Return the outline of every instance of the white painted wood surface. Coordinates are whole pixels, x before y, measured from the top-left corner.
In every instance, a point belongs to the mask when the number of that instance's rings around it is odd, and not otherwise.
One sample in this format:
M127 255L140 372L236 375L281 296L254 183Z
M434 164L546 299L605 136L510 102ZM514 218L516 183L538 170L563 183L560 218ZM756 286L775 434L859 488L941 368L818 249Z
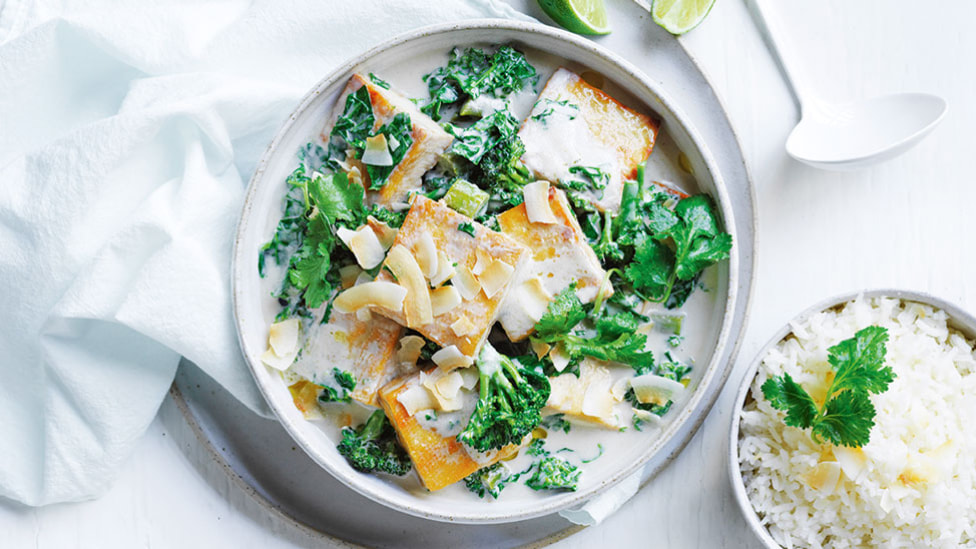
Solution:
M826 98L843 99L895 91L926 91L943 95L950 102L949 114L934 134L906 155L866 171L839 174L815 171L787 158L781 147L797 116L793 102L761 40L744 0L720 0L704 24L680 40L700 61L728 108L757 186L759 218L759 280L742 351L729 385L701 430L678 459L616 515L599 527L587 529L556 544L564 548L635 546L732 548L756 546L732 502L725 470L725 439L733 390L746 363L779 325L814 301L852 289L891 286L928 291L976 311L976 256L969 238L976 195L970 163L976 155L969 125L976 125L976 72L970 58L976 51L976 36L967 28L976 15L975 3L958 1L939 5L937 21L907 0L785 0L776 4L810 76ZM322 542L265 511L232 483L196 441L175 406L168 401L107 495L97 501L33 509L0 502L0 546L7 548L256 547L317 547ZM653 25L649 17L639 21L611 21L615 25ZM515 2L539 17L533 1ZM605 0L612 6L626 0Z

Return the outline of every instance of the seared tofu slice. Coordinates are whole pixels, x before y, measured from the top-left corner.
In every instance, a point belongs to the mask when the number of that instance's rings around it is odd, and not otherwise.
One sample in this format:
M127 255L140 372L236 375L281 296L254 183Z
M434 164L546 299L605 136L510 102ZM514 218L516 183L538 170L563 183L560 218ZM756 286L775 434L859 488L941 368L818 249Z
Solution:
M409 415L406 408L399 402L398 397L402 392L419 383L419 374L413 376L397 379L380 389L379 402L397 433L398 439L408 453L422 482L427 489L435 491L459 481L483 467L488 466L499 460L511 456L519 450L517 446L508 446L487 459L476 461L472 458L454 436L444 437L421 426L417 419Z
M613 379L608 368L590 359L585 359L580 366L579 376L572 373L565 373L550 379L551 391L544 412L548 414L562 413L569 420L586 424L617 430L625 426L616 408L618 401L614 396L612 391Z
M461 300L456 305L434 316L431 323L411 327L444 348L454 344L461 353L470 357L475 356L497 318L500 307L528 260L529 250L508 236L489 229L443 204L416 194L404 222L398 232L393 247L400 245L414 252L423 248L422 241L433 241L433 246L449 265L437 265L455 270L450 283L461 292ZM404 313L376 307L373 312L384 315L403 325L408 326ZM500 287L492 287L489 279L493 271L504 273ZM391 273L383 268L376 279L382 281L394 281ZM474 291L465 295L464 279L475 282ZM473 236L460 228L471 226Z
M521 284L531 284L532 278L537 279L550 299L575 281L577 295L583 303L588 303L594 300L606 274L593 250L589 245L564 192L550 186L548 200L556 222L547 224L532 222L528 219L525 203L499 214L498 221L503 233L531 250L531 259L524 270L523 279L519 288L504 305L499 320L511 340L518 341L530 335L541 314L537 307L534 289Z
M333 310L327 323L311 322L314 331L307 340L300 357L290 368L290 372L316 384L333 384L333 369L338 368L351 374L356 379L356 386L350 396L357 401L370 405L377 405L377 390L392 379L403 374L396 353L398 343L403 332L402 326L388 319L375 315L366 323L353 314L346 314Z
M538 177L555 183L561 180L578 180L582 176L569 172L572 167L599 168L610 177L600 197L598 192L589 196L592 203L601 210L617 211L620 205L623 179L635 178L637 167L651 154L658 129L657 125L647 116L625 107L607 94L585 82L579 75L561 67L551 76L529 116L522 125L519 135L527 148L521 160Z
M393 119L395 115L402 112L409 115L412 126L412 137L414 142L390 176L388 181L380 190L367 192L368 202L389 207L394 204L406 204L408 193L420 188L423 175L434 166L438 158L452 142L453 138L428 116L420 111L410 100L396 92L376 85L367 77L360 74L353 74L337 101L329 121L322 134L323 140L328 141L329 135L337 120L344 110L347 96L364 86L368 89L375 119L374 131ZM360 170L364 177L364 184L369 185L364 170Z

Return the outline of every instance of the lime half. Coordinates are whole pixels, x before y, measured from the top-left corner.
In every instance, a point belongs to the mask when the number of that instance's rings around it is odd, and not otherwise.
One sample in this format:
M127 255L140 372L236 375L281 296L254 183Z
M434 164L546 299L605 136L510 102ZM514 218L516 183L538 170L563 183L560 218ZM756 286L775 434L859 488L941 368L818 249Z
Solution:
M611 33L603 0L537 0L542 10L560 25L570 31L578 34L593 35L603 35Z
M706 17L713 5L715 0L654 0L652 11L653 20L659 25L674 35L681 35L695 28Z

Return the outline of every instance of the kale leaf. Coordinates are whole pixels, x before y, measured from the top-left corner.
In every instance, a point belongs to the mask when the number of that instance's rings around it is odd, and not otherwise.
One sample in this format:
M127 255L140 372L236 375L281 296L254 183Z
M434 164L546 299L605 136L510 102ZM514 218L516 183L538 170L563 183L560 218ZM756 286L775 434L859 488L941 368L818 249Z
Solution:
M405 113L397 113L390 122L382 126L374 135L384 134L390 146L390 154L392 158L392 164L388 166L376 166L367 164L366 169L370 179L369 190L378 190L386 184L390 175L405 156L407 152L413 144L412 125L409 115Z
M523 88L528 81L537 78L537 73L522 53L509 46L502 46L495 53L490 55L481 49L471 48L463 51L457 48L453 49L447 64L424 76L424 80L427 84L430 98L421 110L435 120L440 120L442 107L458 103L465 98L476 98L485 93L503 99Z

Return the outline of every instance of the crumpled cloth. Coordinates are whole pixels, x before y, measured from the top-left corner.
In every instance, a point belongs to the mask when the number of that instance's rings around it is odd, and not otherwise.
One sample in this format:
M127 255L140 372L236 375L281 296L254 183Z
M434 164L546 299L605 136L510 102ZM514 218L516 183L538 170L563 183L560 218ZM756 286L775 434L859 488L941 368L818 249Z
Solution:
M229 274L232 240L247 180L274 133L307 90L341 62L401 32L429 24L483 17L526 18L495 0L195 0L160 2L89 0L83 2L0 0L0 389L0 495L31 505L90 499L106 492L122 463L154 417L172 381L181 356L191 360L257 413L268 411L242 359L232 319Z

